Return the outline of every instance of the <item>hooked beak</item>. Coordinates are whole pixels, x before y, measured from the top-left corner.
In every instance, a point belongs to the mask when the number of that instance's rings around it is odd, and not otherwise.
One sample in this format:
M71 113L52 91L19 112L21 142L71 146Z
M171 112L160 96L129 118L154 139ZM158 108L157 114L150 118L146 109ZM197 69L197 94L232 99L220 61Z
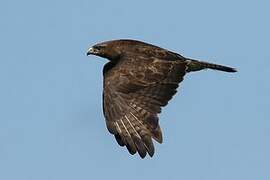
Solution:
M90 54L95 54L95 51L93 47L89 48L86 54L88 55L86 56L92 55Z

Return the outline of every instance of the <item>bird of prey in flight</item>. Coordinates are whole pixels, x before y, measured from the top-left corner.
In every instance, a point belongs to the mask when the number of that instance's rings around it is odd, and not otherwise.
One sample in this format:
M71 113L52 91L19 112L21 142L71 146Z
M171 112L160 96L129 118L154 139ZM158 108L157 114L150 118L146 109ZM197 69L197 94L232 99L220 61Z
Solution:
M162 133L158 122L159 120L158 115L161 111L161 107L164 107L177 91L177 89L185 74L191 72L206 69L210 69L227 72L237 72L234 68L187 58L179 54L148 43L135 40L122 39L103 42L95 45L88 49L87 55L96 55L110 60L103 68L103 75L104 79L103 86L103 111L105 118L108 131L115 136L116 140L120 146L125 146L132 155L138 152L142 159L148 154L152 157L155 151L152 139L156 140L157 142L162 143Z

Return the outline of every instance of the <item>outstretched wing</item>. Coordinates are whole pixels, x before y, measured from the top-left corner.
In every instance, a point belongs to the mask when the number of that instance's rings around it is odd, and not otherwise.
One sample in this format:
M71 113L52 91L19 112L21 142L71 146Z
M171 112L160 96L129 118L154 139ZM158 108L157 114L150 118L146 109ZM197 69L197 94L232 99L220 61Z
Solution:
M154 153L154 146L151 138L162 144L162 134L158 122L158 118L157 114L161 112L161 107L166 105L175 93L179 83L182 81L186 71L186 66L185 62L179 61L169 61L140 57L126 57L115 65L110 62L104 66L104 79L103 102L103 109L107 127L110 133L114 134L117 141L120 146L126 146L128 150L132 155L138 152L143 159L147 153L152 157Z

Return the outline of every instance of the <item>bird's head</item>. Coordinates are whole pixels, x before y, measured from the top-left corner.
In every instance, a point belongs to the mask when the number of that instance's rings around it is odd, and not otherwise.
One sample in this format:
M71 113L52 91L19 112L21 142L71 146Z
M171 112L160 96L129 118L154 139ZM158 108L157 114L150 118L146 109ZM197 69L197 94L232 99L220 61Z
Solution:
M94 45L87 50L87 56L91 55L95 55L101 57L109 59L110 61L114 61L118 59L121 56L122 52L120 48L116 42L114 41L109 41L105 42L99 43L95 45Z

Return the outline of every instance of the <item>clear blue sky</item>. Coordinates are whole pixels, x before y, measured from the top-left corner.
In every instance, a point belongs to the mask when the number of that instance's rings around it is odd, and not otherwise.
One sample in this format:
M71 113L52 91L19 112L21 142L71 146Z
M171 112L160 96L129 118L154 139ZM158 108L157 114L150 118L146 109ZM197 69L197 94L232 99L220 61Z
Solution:
M270 180L270 100L269 95L270 89L269 76L270 56L269 49L270 45L269 2L260 0L254 1L235 0L219 1L210 0L200 1L189 0L183 1L131 1L79 0L75 1L57 0L36 1L32 0L0 1L0 23L1 27L0 40L0 112L0 180L70 180L117 179L194 180ZM101 41L120 38L129 38L143 40L177 52L185 56L237 67L240 72L233 74L211 71L205 71L189 74L181 85L179 92L159 116L164 138L164 144L157 144L155 157L142 160L137 156L130 156L126 149L119 147L112 136L107 131L102 113L101 95L102 91L102 68L106 60L98 57L86 57L85 52L89 46Z

